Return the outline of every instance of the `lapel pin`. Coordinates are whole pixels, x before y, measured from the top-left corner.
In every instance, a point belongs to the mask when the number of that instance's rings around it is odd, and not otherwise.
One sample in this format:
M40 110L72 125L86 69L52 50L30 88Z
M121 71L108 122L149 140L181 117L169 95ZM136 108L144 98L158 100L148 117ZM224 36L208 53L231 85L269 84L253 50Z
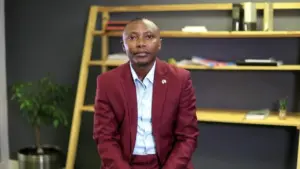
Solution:
M162 81L162 84L165 84L166 82L166 80L164 78Z

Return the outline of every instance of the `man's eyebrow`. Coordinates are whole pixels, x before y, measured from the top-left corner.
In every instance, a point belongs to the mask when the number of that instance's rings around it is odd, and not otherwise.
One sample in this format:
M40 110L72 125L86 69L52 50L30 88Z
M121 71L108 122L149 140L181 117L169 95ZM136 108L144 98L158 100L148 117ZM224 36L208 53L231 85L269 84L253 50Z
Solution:
M130 36L135 35L135 36L139 34L136 32L125 32L124 36L125 34L125 37L129 37Z
M138 34L138 32L136 31L129 31L128 34Z
M152 31L147 31L143 33L149 33L154 34L154 32Z
M135 31L131 31L126 33L128 35L137 34L141 34L139 32ZM146 32L142 32L142 34L150 34L148 33L153 34L155 33L151 31L144 31Z

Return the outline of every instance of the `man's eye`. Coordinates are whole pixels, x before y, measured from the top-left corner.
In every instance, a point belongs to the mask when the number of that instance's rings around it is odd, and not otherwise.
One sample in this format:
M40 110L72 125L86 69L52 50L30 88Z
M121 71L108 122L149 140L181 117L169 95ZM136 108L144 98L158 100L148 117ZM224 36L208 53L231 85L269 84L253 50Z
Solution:
M128 38L129 40L133 40L137 38L134 36L129 36Z
M151 39L155 36L151 35L147 35L146 37L147 39Z

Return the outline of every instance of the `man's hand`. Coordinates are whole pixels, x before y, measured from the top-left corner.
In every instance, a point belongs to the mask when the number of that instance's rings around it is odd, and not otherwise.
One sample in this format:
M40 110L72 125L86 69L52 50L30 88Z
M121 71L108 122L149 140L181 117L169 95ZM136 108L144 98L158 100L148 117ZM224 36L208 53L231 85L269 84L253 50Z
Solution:
M198 128L196 113L196 99L189 71L185 76L181 93L179 105L179 110L177 120L175 127L175 131L176 141L175 145L168 159L162 169L187 169L187 165L191 160L192 155L197 145L197 138L199 133Z

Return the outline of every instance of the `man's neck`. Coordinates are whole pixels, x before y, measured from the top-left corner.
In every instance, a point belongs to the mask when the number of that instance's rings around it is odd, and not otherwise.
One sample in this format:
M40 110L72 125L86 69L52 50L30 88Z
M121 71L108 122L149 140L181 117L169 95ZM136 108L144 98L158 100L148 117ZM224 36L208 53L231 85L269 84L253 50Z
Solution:
M149 72L153 66L154 64L154 62L149 63L148 65L142 66L135 65L133 64L132 66L137 75L140 80L143 80Z

